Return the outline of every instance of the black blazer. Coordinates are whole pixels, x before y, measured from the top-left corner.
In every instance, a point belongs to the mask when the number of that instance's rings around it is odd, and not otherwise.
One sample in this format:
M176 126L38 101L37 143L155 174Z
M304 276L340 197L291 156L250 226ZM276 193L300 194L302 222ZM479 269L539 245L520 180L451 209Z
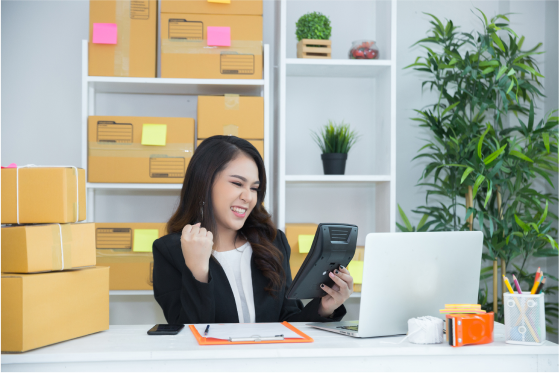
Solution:
M168 324L225 323L239 323L236 305L233 293L225 273L220 265L212 258L209 263L209 283L202 283L195 279L185 262L180 243L181 233L172 233L156 240L153 245L154 266L153 273L154 297L161 307ZM274 244L283 254L282 266L286 274L286 283L275 299L264 290L269 281L256 266L253 257L251 261L251 268L256 322L323 322L340 321L347 312L343 304L335 311L331 318L321 317L318 313L321 298L315 298L304 307L300 300L289 300L284 297L292 281L289 263L291 249L283 232L278 230Z

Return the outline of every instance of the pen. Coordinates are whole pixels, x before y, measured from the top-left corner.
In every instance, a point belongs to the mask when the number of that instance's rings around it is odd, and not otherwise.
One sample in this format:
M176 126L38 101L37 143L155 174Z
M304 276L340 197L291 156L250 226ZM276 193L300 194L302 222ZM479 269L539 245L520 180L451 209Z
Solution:
M518 294L522 294L522 292L519 284L514 274L513 275L513 280L518 293Z
M204 332L204 336L207 336L210 326L211 325L207 325L207 326Z

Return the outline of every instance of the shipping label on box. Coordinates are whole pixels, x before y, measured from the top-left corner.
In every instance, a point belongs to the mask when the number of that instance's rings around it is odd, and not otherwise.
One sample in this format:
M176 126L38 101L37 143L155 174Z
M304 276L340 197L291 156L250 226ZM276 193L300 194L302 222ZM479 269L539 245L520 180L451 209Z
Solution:
M70 167L31 167L27 168L5 168L1 170L1 198L2 202L1 217L1 224L29 224L52 223L71 223L86 220L86 206L85 169Z
M90 0L89 32L89 76L156 77L157 39L157 0Z
M198 139L205 139L217 135L232 135L246 139L264 139L264 102L263 97L253 97L233 95L227 95L225 96L198 96L198 119L197 123L198 129Z
M235 79L262 79L263 62L262 57L262 16L256 15L223 15L176 13L161 13L161 76L165 78ZM209 39L218 41L216 45L208 45L208 29L211 33L228 28L228 40L223 40L225 33ZM225 45L225 41L231 46L218 46Z
M89 144L88 165L88 182L127 183L182 183L188 165L194 149L194 118L129 117L90 116L88 123Z
M109 329L109 267L93 267L83 269L35 274L2 274L1 283L1 338L2 352L22 352Z

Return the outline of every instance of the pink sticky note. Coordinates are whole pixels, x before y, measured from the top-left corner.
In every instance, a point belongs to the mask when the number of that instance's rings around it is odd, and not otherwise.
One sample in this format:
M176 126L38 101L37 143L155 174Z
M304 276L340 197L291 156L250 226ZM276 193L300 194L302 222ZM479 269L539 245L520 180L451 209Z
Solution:
M93 35L92 42L96 44L117 44L117 25L113 23L93 23Z
M207 26L207 46L231 46L231 38L230 27L215 27Z

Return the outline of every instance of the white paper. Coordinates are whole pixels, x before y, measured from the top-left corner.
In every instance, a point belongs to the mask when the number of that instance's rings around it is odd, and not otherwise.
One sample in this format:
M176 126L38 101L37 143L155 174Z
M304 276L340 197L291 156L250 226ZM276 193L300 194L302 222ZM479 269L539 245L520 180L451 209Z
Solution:
M301 339L304 338L280 323L249 323L239 324L232 323L228 324L209 324L210 326L208 333L207 338L213 338L227 340L230 338L247 338L259 336L260 337L274 337L278 335L282 335L286 338L297 338ZM208 324L193 324L201 336L204 337L204 332Z

